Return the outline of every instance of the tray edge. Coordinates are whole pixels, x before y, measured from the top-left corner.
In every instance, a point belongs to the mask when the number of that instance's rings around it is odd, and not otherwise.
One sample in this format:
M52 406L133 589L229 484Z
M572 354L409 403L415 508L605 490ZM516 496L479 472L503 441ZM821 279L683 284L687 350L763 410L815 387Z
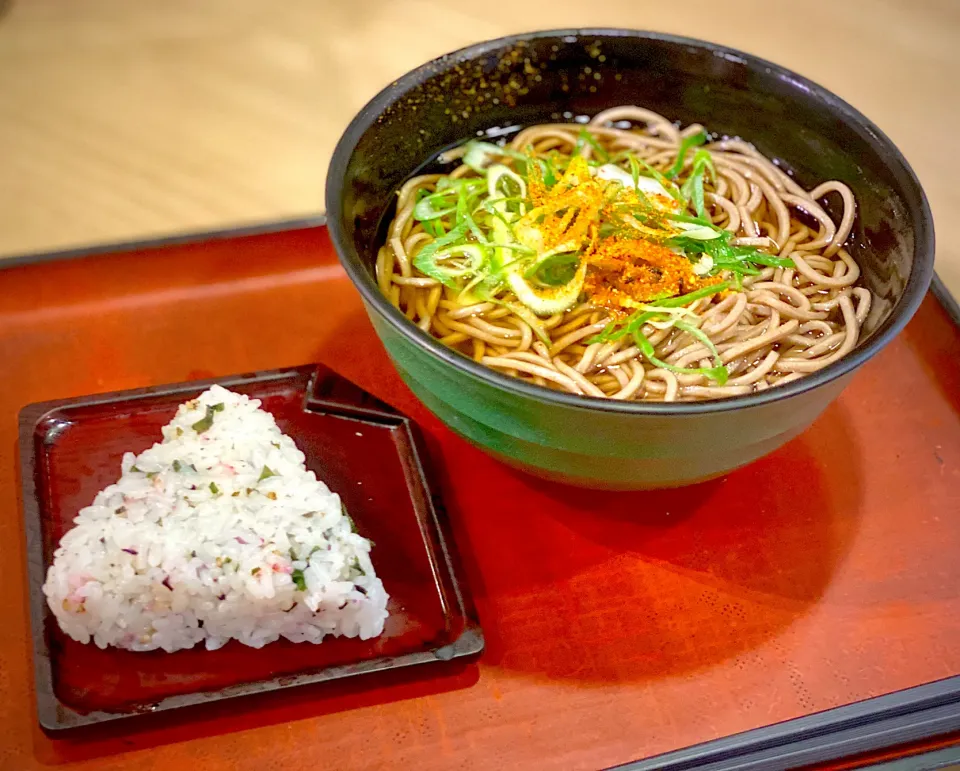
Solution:
M695 768L699 771L753 771L766 768L797 768L836 760L861 753L891 748L910 742L934 738L960 730L960 676L955 676L775 724L754 729L642 760L634 761L613 767L609 771L684 771Z
M62 249L44 250L0 256L0 269L73 259L112 253L149 249L218 240L285 232L290 231L326 227L326 213L285 219L258 221L221 228L175 233L153 237L86 244Z

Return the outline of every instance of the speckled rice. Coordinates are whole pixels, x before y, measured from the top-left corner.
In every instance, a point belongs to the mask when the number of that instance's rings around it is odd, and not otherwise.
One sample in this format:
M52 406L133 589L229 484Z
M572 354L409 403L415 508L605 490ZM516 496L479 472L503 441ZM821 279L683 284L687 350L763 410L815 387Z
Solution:
M369 558L371 542L354 532L337 496L306 467L304 456L256 401L216 386L181 407L172 422L163 428L163 440L138 456L124 455L120 480L99 493L61 540L42 590L63 631L79 642L144 651L159 649L173 652L202 642L212 651L232 639L257 648L283 637L295 642L319 642L328 634L367 639L382 633L388 598ZM213 423L207 430L201 430L208 415Z

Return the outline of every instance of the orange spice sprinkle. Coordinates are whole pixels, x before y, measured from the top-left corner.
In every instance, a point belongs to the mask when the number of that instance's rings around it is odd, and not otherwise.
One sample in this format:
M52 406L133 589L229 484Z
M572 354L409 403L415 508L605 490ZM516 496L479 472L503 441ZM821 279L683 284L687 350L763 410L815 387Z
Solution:
M623 240L608 238L602 241L586 257L588 269L584 288L592 304L614 311L633 310L635 304L686 293L715 282L719 279L702 279L694 273L689 260L664 246L644 240Z
M591 176L587 162L581 156L572 159L564 174L552 188L547 189L540 166L531 160L528 166L528 195L533 207L523 219L542 234L544 251L568 245L580 252L588 267L584 288L590 303L617 313L630 312L640 303L687 293L720 281L720 277L704 278L697 276L690 261L662 244L678 232L667 215L672 199L661 206L652 205L648 197L641 197L635 190ZM598 239L600 223L610 223L616 227L614 234Z
M531 172L528 184L528 194L534 206L523 219L538 229L543 238L543 247L545 251L569 244L575 249L589 247L596 238L596 232L603 200L603 187L591 177L587 163L581 158L575 158L557 184L547 192L538 164L530 164Z

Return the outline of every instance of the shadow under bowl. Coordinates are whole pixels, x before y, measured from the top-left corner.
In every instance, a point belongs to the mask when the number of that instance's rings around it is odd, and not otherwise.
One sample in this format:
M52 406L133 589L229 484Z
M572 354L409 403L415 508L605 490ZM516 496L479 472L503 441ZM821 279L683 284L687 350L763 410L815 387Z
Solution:
M916 311L933 277L934 225L923 191L902 154L872 122L831 92L780 66L723 46L650 32L599 29L533 32L481 43L430 61L397 80L368 103L347 128L334 153L326 186L328 225L341 262L361 294L372 323L403 379L430 410L459 435L512 465L542 476L590 487L637 489L678 486L716 477L767 454L804 430L840 392L857 369L891 341ZM375 259L401 183L430 163L442 150L492 130L549 122L564 122L622 104L640 104L683 124L700 123L719 135L742 137L785 167L807 189L833 178L850 185L859 205L848 248L862 268L864 284L875 296L858 348L842 359L793 383L748 395L694 403L626 403L562 393L525 383L493 371L448 348L407 320L380 292L374 274Z

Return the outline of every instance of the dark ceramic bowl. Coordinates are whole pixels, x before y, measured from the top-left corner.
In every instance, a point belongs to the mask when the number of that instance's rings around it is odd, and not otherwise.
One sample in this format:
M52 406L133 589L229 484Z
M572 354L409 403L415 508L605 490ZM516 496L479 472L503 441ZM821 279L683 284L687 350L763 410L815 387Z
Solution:
M430 62L407 74L378 94L350 124L333 154L326 190L328 226L343 265L362 295L372 323L401 375L421 400L455 432L507 462L544 476L593 487L638 488L677 486L714 477L767 454L805 429L841 391L857 369L882 349L908 322L923 298L933 275L934 241L932 217L918 181L900 152L874 124L831 92L777 65L719 45L647 32L603 29L535 32L481 43ZM853 189L860 207L849 247L863 269L864 281L877 297L860 344L849 356L798 381L751 395L698 403L627 403L566 394L523 383L472 362L415 327L379 293L372 267L401 182L424 167L442 150L490 129L566 120L623 104L641 104L684 124L698 122L720 134L744 137L768 156L781 159L806 187L828 179L841 179Z

